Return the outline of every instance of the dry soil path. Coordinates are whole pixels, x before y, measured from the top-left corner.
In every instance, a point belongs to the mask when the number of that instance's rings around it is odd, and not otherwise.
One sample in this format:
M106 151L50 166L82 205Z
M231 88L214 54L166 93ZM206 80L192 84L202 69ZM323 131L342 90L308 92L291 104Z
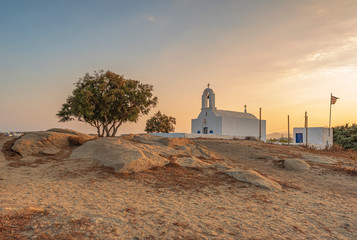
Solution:
M11 139L10 137L2 136L0 136L0 169L3 169L7 164L5 157L3 154L3 152L1 151L3 147L3 144Z

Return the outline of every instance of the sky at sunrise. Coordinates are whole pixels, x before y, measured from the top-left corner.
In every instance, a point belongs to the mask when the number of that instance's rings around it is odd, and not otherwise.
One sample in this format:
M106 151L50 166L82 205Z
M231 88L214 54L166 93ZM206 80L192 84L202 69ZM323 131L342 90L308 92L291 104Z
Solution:
M54 127L69 128L84 132L95 132L95 129L84 123L72 122L60 123L55 115L73 89L73 84L86 73L102 69L111 71L154 86L154 94L159 100L158 106L136 123L126 123L118 130L118 134L143 132L146 120L159 110L177 118L176 132L190 132L192 119L197 117L201 108L201 95L209 82L216 95L216 105L219 110L243 111L246 103L248 112L258 116L261 106L263 119L267 120L267 133L286 131L288 113L293 127L303 127L303 115L306 110L309 116L309 127L328 126L330 93L340 98L332 108L332 126L357 122L357 1L301 0L292 1L280 0L223 0L219 1L201 0L124 1L114 0L80 1L0 0L0 131L17 131L46 130Z

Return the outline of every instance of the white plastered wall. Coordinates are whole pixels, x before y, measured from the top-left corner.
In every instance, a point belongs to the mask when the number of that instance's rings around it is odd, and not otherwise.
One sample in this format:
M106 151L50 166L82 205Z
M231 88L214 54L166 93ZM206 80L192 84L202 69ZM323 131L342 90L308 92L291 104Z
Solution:
M323 133L323 144L325 145L332 146L333 144L333 129L331 128L332 129L326 128L324 128ZM329 133L330 131L330 135Z
M259 119L250 119L238 118L223 116L223 125L222 134L225 135L232 135L246 137L255 137L259 138ZM266 121L262 119L261 124L261 140L266 141Z
M329 137L329 128L317 127L315 128L308 128L308 144L315 144L324 146L333 144L333 132L332 128ZM294 128L293 131L294 143L296 143L296 133L302 133L303 135L303 143L301 144L306 144L306 128Z
M208 135L212 130L214 135L215 134L222 135L222 117L220 116L216 116L212 111L212 109L208 108L203 108L197 119L192 119L191 122L191 133L196 134L199 130L202 135L203 133L203 128L206 127L208 128ZM206 121L203 120L206 119Z

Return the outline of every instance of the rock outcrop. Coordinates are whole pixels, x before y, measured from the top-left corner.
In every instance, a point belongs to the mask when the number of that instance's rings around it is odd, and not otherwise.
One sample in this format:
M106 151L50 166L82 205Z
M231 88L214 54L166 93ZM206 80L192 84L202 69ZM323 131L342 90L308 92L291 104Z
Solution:
M213 167L212 165L201 160L195 157L181 157L183 158L179 158L175 159L175 163L182 167L199 168L208 168Z
M130 173L143 171L152 167L163 166L169 163L172 158L177 164L183 167L202 168L208 168L213 166L197 158L198 157L205 158L210 158L216 156L207 149L199 146L187 139L173 139L148 135L146 134L141 134L139 135L129 135L118 138L102 138L87 142L73 151L70 158L75 159L89 159L94 161L101 165L111 167L117 172L124 173Z
M40 152L46 155L55 155L61 151L60 149L54 146L52 147L50 147L46 148Z
M127 135L120 138L121 139L131 141L137 143L143 143L138 145L143 148L147 148L148 150L152 150L155 145L155 149L154 151L165 157L176 156L176 155L191 156L198 158L211 159L221 158L205 147L194 143L188 139L184 138L170 138L154 136L146 134L139 134L137 135Z
M212 164L212 166L221 171L223 171L233 168L231 167L226 165L226 164L219 163L216 163Z
M67 133L59 132L58 128L57 131L47 131L29 132L23 135L20 139L16 141L12 147L12 150L16 151L22 156L28 156L39 153L43 153L48 155L52 155L56 154L61 151L61 149L65 148L70 146L69 137L77 136L82 138L86 140L94 139L96 137L90 135L82 134L75 132L76 131L69 132L69 130L63 130Z
M303 155L303 158L305 158L307 162L308 161L316 163L329 164L333 164L337 162L336 160L327 156L317 155L309 154L305 154L307 155Z
M49 132L54 132L67 134L74 135L79 137L85 141L91 140L97 137L95 136L82 133L69 129L53 128L46 131Z
M139 144L133 144L132 142L115 138L100 138L86 143L73 151L70 157L72 159L80 159L85 160L87 159L96 161L97 163L108 167L112 167L116 172L127 173L139 172L156 166L163 166L169 163L169 160L165 158L160 156L154 152L146 150L145 148L140 148Z
M265 177L256 172L257 171L249 170L231 169L224 172L228 175L231 176L240 181L245 182L264 188L274 191L278 190L282 190L281 186L276 182Z
M70 157L72 159L92 160L101 165L111 167L117 172L127 173L138 172L154 167L167 165L173 158L179 166L183 167L202 168L214 167L212 165L199 159L214 159L219 157L205 147L194 143L188 139L182 138L166 138L144 134L134 135L129 135L118 138L99 138L67 129L51 129L47 131L31 132L27 133L13 144L12 149L20 154L23 158L37 156L36 154L55 155L59 153L64 149L79 145L72 153Z
M305 162L305 161L298 159L286 159L284 162L284 168L289 170L300 171L306 171L310 170L310 165Z
M264 160L277 161L278 159L278 157L277 156L267 155L254 155L250 157L254 159Z

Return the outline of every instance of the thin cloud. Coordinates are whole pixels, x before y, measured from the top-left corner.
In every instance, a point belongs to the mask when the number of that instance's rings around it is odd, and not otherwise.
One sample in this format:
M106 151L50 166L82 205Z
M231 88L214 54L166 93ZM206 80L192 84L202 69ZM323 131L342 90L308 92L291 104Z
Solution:
M156 18L155 17L150 15L146 15L145 18L148 22L156 22Z
M311 61L312 62L316 61L320 61L327 58L327 59L331 59L332 58L337 57L342 54L347 54L356 49L357 47L357 37L353 36L340 44L336 46L332 46L326 49L320 51L309 56L307 56L307 61Z

